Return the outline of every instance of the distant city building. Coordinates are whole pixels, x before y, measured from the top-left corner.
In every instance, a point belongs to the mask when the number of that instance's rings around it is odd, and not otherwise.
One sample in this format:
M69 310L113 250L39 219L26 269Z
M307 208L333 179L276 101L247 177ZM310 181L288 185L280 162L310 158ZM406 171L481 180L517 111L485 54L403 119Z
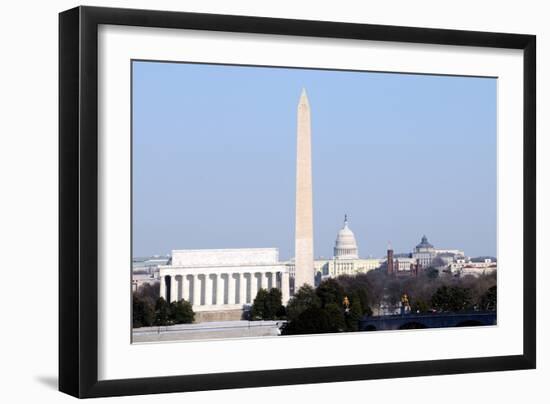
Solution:
M152 286L159 283L160 281L158 277L159 276L144 274L133 274L132 277L132 291L136 291L144 284L148 284Z
M465 256L464 251L457 249L437 249L429 242L427 237L424 235L419 243L411 253L407 253L395 254L391 247L388 248L387 256L384 264L388 273L403 276L408 275L418 275L421 271L432 267L440 272L448 272L456 276L473 275L477 276L483 273L489 273L496 270L496 261L489 258L476 262L470 258Z
M441 261L437 260L434 266L434 261L437 257L442 260L447 264L448 264L458 257L464 257L464 253L462 250L454 249L436 249L433 245L429 243L427 238L424 234L421 241L415 248L411 256L413 259L418 260L421 266L425 268L432 266L436 267L441 266Z
M415 248L411 258L417 261L422 267L426 268L430 266L434 257L436 256L436 251L432 244L429 243L427 237L424 235L421 240L421 241Z
M149 274L151 275L158 271L158 267L162 265L166 265L171 259L170 255L164 256L155 255L148 257L140 257L132 259L132 272L135 274Z
M425 269L431 267L443 270L448 268L450 264L460 259L464 259L464 251L456 249L437 249L429 242L427 237L424 235L419 243L411 253L394 254L392 249L391 255L394 259L390 259L389 254L386 258L386 266L389 273L397 270L402 271L406 271L416 267ZM394 261L388 266L388 261Z
M132 261L132 290L135 291L142 285L146 283L152 285L160 282L159 277L159 266L168 264L171 260L171 256L162 256L154 255L156 256L135 258Z
M468 275L479 276L483 274L489 274L495 272L497 269L497 263L495 259L490 258L486 258L480 262L472 261L471 259L467 260L468 259L457 260L453 262L449 265L451 272L459 276L464 276Z
M415 276L419 274L422 267L421 266L418 259L412 258L411 254L394 254L393 249L390 242L387 251L386 260L383 264L386 268L388 275L393 276Z
M397 256L394 261L394 269L399 272L406 271L410 271L415 268L413 268L413 267L419 264L418 261L413 258Z

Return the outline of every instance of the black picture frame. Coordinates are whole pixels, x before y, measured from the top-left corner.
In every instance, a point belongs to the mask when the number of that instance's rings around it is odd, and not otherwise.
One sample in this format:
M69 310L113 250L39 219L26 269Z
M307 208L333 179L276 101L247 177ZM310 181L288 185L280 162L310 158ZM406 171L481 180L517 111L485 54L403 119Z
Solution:
M59 292L59 390L79 398L283 385L495 371L536 368L536 363L536 154L536 36L529 35L404 27L317 21L142 10L87 7L78 7L59 14ZM524 69L523 110L524 171L523 286L523 355L489 357L288 369L98 381L98 211L98 28L100 24L169 28L350 39L518 49L523 50Z

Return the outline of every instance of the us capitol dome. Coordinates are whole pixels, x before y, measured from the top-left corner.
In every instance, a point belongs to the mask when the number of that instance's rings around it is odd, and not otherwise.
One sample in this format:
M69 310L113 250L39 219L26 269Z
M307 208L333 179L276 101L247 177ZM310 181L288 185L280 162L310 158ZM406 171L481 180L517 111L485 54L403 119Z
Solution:
M355 236L348 225L348 218L345 214L343 227L339 230L337 234L332 257L328 258L320 257L314 260L315 280L316 286L324 279L337 277L343 275L354 275L367 272L378 268L382 265L384 258L359 258L358 248ZM292 274L294 262L289 262Z
M349 229L348 224L347 215L345 215L343 228L338 232L335 244L334 251L334 259L359 259L358 249L355 237L353 232Z

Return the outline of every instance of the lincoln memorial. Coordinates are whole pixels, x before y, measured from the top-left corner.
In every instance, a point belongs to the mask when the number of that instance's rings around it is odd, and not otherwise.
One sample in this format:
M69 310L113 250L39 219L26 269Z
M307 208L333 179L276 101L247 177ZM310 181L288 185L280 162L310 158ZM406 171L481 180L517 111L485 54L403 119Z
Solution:
M160 295L169 302L177 301L183 299L190 302L198 316L202 321L228 319L240 319L244 309L252 304L259 288L267 289L276 288L281 289L283 306L289 300L289 276L288 267L283 263L279 263L279 253L277 248L243 248L236 249L173 250L171 264L159 267L160 283Z

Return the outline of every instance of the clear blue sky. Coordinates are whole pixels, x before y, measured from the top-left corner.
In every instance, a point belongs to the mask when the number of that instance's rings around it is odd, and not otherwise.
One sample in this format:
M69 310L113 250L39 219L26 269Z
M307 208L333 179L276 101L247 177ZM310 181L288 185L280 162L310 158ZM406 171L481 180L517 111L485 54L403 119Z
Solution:
M315 256L331 257L336 234L347 212L362 256L382 256L390 239L396 252L410 252L424 233L436 247L459 248L472 256L496 254L496 79L439 76L147 62L133 62L133 256L169 253L172 249L278 247L283 260L292 257L294 252L296 109L302 87L306 87L312 111L312 137Z

